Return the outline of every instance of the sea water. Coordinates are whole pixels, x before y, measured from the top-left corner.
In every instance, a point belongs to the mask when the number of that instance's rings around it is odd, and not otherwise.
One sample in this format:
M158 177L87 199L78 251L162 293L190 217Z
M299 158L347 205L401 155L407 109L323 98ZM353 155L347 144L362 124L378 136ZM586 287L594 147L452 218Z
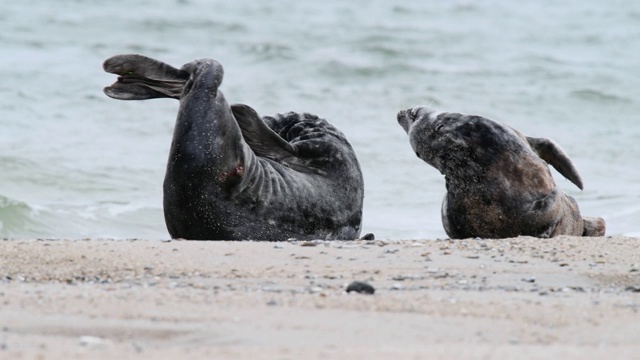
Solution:
M364 232L374 232L378 238L394 239L447 237L441 225L440 208L445 191L444 177L413 154L406 135L396 121L397 111L423 103L447 111L478 114L511 125L527 135L553 138L571 156L585 183L583 192L554 171L555 180L563 190L576 198L584 215L605 217L609 234L640 235L640 2L634 0L530 1L310 1L288 0L259 1L45 0L2 1L0 12L0 237L71 237L168 238L162 211L162 184L178 103L171 99L127 102L110 99L101 90L116 79L100 69L104 59L119 53L141 53L178 67L198 57L215 58L225 66L225 78L221 88L230 103L247 103L264 115L290 111L311 112L329 120L345 133L359 157L365 180Z

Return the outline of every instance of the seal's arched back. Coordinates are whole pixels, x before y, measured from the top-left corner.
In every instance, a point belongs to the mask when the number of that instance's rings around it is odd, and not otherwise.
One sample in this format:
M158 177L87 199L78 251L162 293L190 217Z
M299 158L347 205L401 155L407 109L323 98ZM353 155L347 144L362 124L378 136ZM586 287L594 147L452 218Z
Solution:
M141 100L166 97L178 99L180 103L164 184L164 213L167 227L172 238L211 240L285 240L289 238L306 239L356 239L361 231L363 196L363 178L355 153L343 134L327 121L311 114L290 112L261 118L254 109L246 105L229 105L219 88L223 78L223 67L212 59L195 60L178 69L153 59L139 55L118 55L106 60L103 66L105 71L119 75L118 81L104 90L109 97L125 100Z
M541 237L551 237L559 235L602 236L605 232L605 221L600 218L582 218L575 199L561 191L555 183L546 163L550 164L582 190L582 180L569 158L559 146L549 139L527 137L510 127L480 116L441 112L429 107L419 106L398 112L397 120L409 136L411 146L419 158L437 169L445 176L447 192L442 205L442 219L445 230L451 238L479 237L484 238L501 238L522 235Z

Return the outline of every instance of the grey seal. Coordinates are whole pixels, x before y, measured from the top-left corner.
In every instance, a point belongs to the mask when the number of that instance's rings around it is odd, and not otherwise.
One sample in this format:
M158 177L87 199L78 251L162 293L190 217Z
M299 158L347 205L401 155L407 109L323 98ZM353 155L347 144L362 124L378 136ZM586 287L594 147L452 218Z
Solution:
M441 172L445 177L447 191L441 209L444 229L450 238L502 238L523 235L538 237L552 237L560 235L593 236L604 236L606 224L602 218L582 218L575 199L561 191L554 181L547 164L551 165L582 190L583 186L580 175L565 152L554 142L548 139L527 137L510 127L480 116L437 111L424 105L398 112L397 120L409 137L411 146L418 157Z
M163 188L163 203L166 226L172 238L203 240L241 240L245 239L277 241L290 239L357 239L361 229L364 189L362 173L354 151L342 132L326 120L312 114L291 112L261 118L253 108L242 104L229 105L219 88L223 78L223 66L213 59L197 59L178 69L157 60L140 55L114 55L103 63L105 72L119 75L117 81L103 90L107 96L123 100L141 100L157 98L174 98L180 101Z

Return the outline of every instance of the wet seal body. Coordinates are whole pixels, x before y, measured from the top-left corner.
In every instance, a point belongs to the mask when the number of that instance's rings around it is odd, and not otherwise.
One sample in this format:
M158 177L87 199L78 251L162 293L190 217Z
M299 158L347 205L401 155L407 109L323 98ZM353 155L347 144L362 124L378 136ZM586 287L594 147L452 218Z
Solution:
M441 172L445 176L447 192L442 205L442 220L446 233L452 238L502 238L523 235L539 237L552 237L560 235L593 236L604 236L606 223L600 218L582 218L575 199L561 191L555 183L549 170L547 162L582 190L582 180L569 158L558 145L549 139L527 137L512 128L480 116L441 112L428 107L419 106L398 112L397 120L409 136L411 145L418 157Z
M141 100L166 97L178 99L180 103L164 184L164 211L166 224L171 237L198 240L241 240L245 239L279 241L291 238L304 239L356 239L360 234L363 202L363 178L355 153L343 134L327 121L309 113L290 113L261 117L248 105L229 105L219 88L223 77L223 68L217 61L208 59L195 60L178 69L156 60L139 55L117 55L106 60L103 66L105 71L119 75L118 81L104 90L109 97L125 100Z

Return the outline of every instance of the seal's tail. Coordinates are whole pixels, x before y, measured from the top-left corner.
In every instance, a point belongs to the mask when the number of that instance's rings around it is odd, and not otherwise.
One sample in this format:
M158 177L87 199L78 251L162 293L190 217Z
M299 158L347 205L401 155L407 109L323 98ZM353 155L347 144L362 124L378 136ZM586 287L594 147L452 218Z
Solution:
M191 75L186 71L178 69L157 60L140 55L132 54L116 55L106 60L103 64L103 68L106 72L119 75L117 81L110 86L104 88L104 93L108 96L116 99L125 100L142 100L165 97L179 99L182 94L185 84Z

